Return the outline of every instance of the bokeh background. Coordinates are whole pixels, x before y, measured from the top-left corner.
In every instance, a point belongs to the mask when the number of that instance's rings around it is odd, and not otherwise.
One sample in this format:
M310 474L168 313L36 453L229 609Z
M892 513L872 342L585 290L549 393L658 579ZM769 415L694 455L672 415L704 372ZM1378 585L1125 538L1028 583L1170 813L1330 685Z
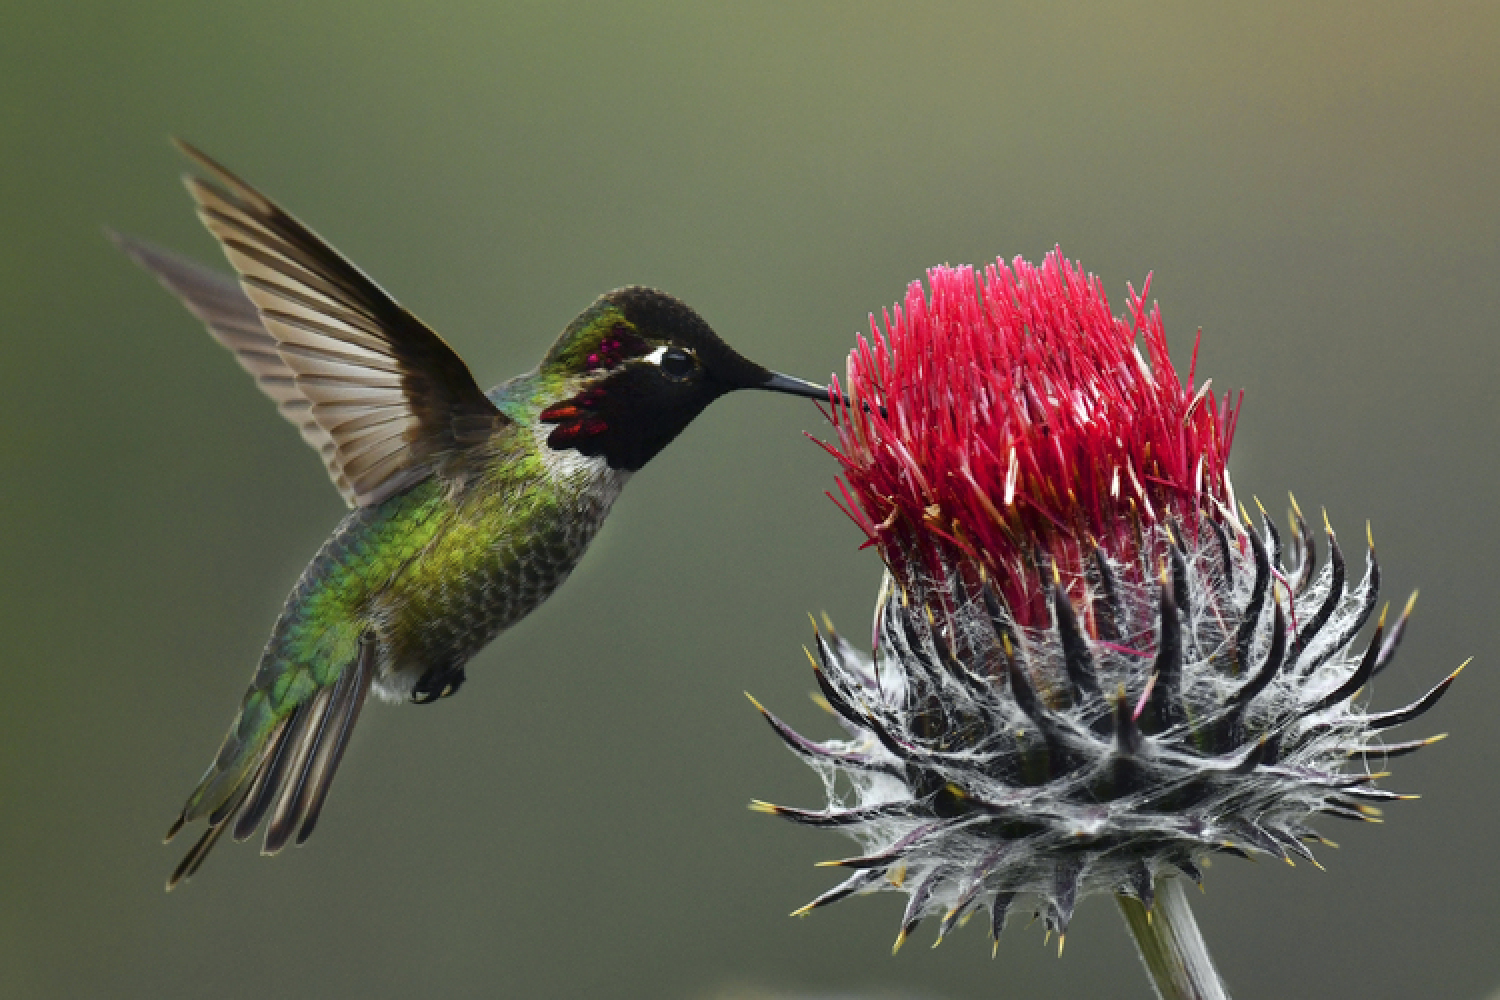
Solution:
M1423 591L1403 655L1375 692L1387 708L1416 695L1471 653L1478 661L1427 725L1454 738L1397 766L1396 788L1424 793L1377 828L1328 823L1327 871L1221 860L1210 872L1198 916L1236 996L1478 997L1500 982L1496 615L1500 274L1500 8L1491 3L779 5L155 3L9 4L0 17L0 994L7 997L341 997L1148 996L1114 905L1097 897L1082 905L1062 959L1019 920L993 959L978 925L930 952L930 930L891 959L901 899L868 896L797 921L785 914L834 882L811 862L845 853L847 842L746 812L752 796L815 806L819 788L741 697L746 688L801 727L832 732L808 699L806 612L826 610L852 634L866 632L879 565L828 500L833 465L801 432L822 432L813 405L752 394L721 401L632 483L577 575L552 601L477 658L462 696L427 709L374 706L365 716L316 839L274 860L225 844L184 891L161 892L180 850L157 841L220 740L286 590L343 510L320 465L198 324L101 238L103 223L214 259L178 185L168 134L188 137L282 200L448 337L486 385L533 365L556 332L602 289L643 281L678 293L755 360L815 379L839 368L856 332L927 266L1065 250L1101 276L1116 302L1149 272L1180 362L1203 326L1202 372L1248 392L1233 467L1240 493L1327 510L1354 555L1371 518L1392 598Z

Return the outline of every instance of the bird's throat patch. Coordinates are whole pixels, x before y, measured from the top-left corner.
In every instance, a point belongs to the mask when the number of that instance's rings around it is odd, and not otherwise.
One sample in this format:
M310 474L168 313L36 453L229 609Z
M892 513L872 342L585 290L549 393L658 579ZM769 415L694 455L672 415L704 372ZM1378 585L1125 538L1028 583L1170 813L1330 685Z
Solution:
M570 399L559 402L543 410L539 415L541 422L556 424L547 439L547 444L555 450L577 449L585 451L586 443L603 436L610 430L610 424L599 411L606 395L602 388L591 388Z

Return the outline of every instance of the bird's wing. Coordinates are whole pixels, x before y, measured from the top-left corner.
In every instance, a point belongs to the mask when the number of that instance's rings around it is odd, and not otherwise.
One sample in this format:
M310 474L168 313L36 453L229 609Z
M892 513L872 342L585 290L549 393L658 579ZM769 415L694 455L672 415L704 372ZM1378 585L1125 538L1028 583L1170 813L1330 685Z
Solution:
M280 359L307 406L307 414L333 447L329 454L320 435L308 438L325 452L330 474L352 506L372 506L428 476L441 456L486 440L509 421L483 394L465 364L445 342L312 231L240 179L196 149L181 142L178 146L214 179L189 175L185 181L205 225L221 244ZM245 353L234 347L246 368ZM196 299L181 292L193 307Z
M141 240L111 231L107 235L122 251L176 295L191 313L201 320L219 343L233 352L241 367L255 379L257 385L277 406L282 416L299 429L303 439L321 455L332 480L351 507L357 499L337 460L337 449L332 436L312 417L312 401L296 386L296 374L281 357L275 339L267 332L257 308L234 279Z

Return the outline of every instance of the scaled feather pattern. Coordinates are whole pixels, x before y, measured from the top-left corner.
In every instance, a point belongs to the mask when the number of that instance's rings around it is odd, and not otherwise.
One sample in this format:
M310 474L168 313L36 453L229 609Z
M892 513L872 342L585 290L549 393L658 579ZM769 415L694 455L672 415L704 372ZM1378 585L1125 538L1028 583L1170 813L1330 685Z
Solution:
M1125 316L1115 317L1097 279L1055 251L1042 263L932 269L850 354L846 382L833 388L840 505L878 548L887 568L868 657L830 629L816 634L815 681L846 736L825 743L807 739L762 708L770 727L823 778L828 802L814 811L756 802L755 807L808 826L836 828L859 844L857 855L827 863L850 874L798 913L857 894L895 890L908 896L897 945L925 918L937 918L939 938L982 910L996 939L1013 904L1024 901L1056 932L1065 933L1079 899L1098 892L1134 896L1150 907L1157 878L1181 874L1198 881L1203 857L1216 853L1313 860L1317 816L1375 821L1381 803L1406 797L1377 787L1384 761L1435 741L1386 742L1385 731L1423 714L1448 690L1457 670L1411 706L1383 713L1366 709L1361 694L1392 658L1412 610L1375 617L1381 576L1372 541L1356 583L1327 519L1327 562L1295 502L1289 545L1264 515L1258 528L1239 515L1227 464L1241 401L1180 379L1171 364L1158 308L1131 289Z

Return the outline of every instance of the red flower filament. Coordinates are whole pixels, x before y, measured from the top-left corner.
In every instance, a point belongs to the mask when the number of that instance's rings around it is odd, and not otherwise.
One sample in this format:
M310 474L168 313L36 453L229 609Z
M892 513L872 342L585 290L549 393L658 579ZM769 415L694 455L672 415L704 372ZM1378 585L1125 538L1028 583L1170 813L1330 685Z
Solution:
M835 392L852 404L832 409L839 445L829 450L843 466L841 507L864 530L899 579L964 563L990 577L1021 624L1045 622L1047 611L1036 568L1038 558L1050 558L1064 580L1078 580L1095 543L1120 559L1137 550L1143 528L1174 522L1195 539L1200 516L1232 520L1233 496L1226 469L1239 401L1217 397L1207 385L1181 384L1170 360L1158 307L1146 304L1150 278L1139 294L1130 289L1127 317L1114 317L1099 280L1053 250L1039 268L1021 259L988 265L979 284L971 267L929 269L930 296L917 281L881 325L871 316L872 339L860 338L848 364L847 389L835 383Z

